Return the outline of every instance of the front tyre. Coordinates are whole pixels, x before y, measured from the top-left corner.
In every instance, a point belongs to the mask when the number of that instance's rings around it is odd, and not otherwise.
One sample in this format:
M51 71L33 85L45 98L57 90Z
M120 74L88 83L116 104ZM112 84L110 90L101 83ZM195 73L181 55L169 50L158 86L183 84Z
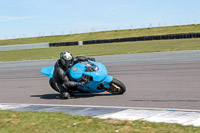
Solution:
M126 91L126 87L125 86L122 82L117 79L113 78L112 82L110 84L110 88L109 92L115 95L119 95L124 93Z

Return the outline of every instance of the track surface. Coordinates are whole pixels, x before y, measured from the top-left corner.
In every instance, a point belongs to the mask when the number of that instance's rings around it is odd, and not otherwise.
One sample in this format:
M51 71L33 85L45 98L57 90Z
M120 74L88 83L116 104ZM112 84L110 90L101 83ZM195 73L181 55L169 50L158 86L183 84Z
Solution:
M0 103L17 103L50 104L84 105L114 106L135 107L165 108L194 109L200 110L200 51L196 50L191 51L167 52L154 53L136 54L105 56L96 57L97 61L105 63L110 75L111 75L120 80L126 85L127 89L126 93L123 95L110 95L109 93L87 94L76 94L76 99L61 100L58 93L54 92L50 87L48 83L48 78L40 74L40 69L41 67L53 65L56 60L25 61L19 62L0 62Z

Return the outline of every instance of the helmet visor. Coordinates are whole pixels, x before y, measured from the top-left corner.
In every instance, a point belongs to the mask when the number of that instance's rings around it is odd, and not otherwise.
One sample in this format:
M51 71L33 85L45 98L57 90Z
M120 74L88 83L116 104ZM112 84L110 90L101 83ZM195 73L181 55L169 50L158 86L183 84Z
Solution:
M70 68L73 64L73 59L69 60L66 60L62 58L61 61L62 64L66 67Z

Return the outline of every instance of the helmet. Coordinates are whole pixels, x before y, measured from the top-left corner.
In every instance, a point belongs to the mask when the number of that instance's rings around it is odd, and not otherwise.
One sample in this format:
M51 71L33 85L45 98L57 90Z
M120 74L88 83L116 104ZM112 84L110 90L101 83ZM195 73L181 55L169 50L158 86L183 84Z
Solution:
M70 68L73 64L73 57L71 53L67 51L63 51L65 52L61 52L60 55L60 60L62 65L68 68Z

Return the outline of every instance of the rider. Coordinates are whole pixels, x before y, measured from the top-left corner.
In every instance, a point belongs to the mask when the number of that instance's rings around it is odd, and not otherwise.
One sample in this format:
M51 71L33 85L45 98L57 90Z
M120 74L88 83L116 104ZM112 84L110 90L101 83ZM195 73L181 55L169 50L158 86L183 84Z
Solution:
M80 56L78 56L74 58L70 52L66 51L60 53L60 59L58 59L54 66L55 67L53 75L53 78L57 87L58 88L61 95L63 99L67 99L74 95L73 90L72 88L78 86L84 86L85 84L85 82L80 82L70 81L68 75L69 77L69 70L72 66L81 61L86 61L90 60L95 61L95 58L91 58Z

